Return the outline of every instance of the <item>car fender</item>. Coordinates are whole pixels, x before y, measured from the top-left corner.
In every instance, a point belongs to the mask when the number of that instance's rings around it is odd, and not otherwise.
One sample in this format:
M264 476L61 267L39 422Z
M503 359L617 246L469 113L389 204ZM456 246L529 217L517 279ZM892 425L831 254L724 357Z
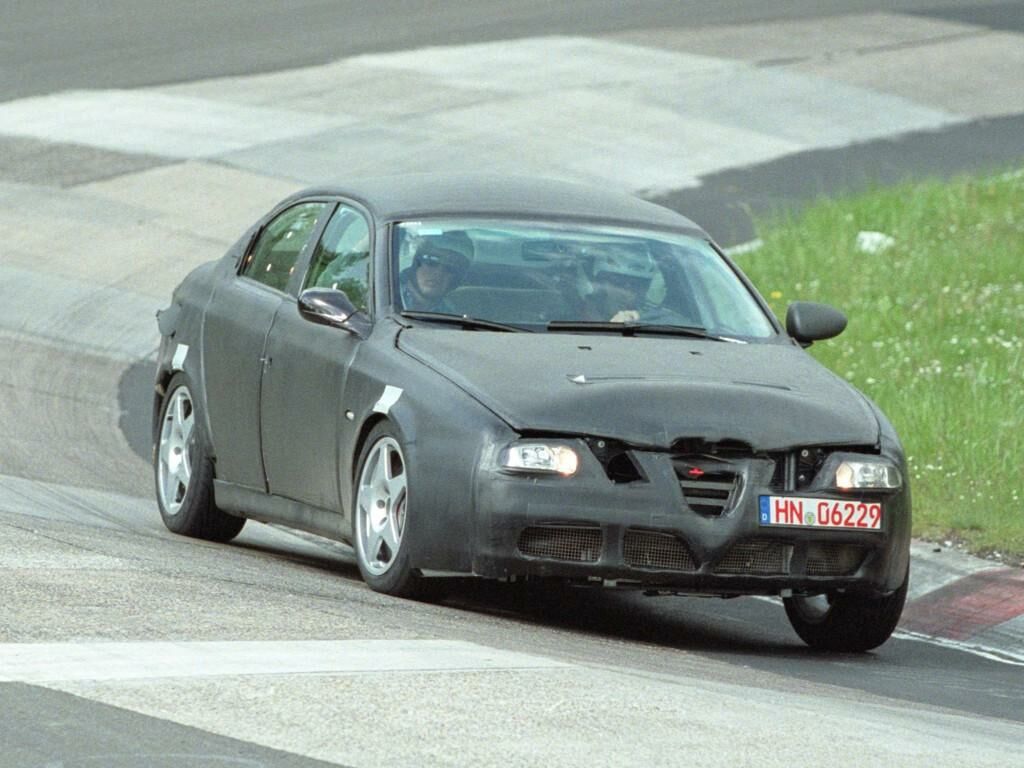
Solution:
M892 548L893 555L887 575L886 587L894 591L900 587L910 565L909 549L912 529L912 494L910 484L910 473L906 460L906 454L895 429L879 406L862 393L860 394L871 407L879 426L879 444L880 454L894 462L897 466L903 479L903 489L899 496L899 524L891 531L898 544Z
M481 463L492 460L499 445L505 445L516 436L504 422L448 380L405 355L397 356L389 343L386 354L376 345L362 351L353 362L346 389L345 422L351 412L353 428L339 434L339 494L342 499L345 529L351 528L358 461L372 428L386 419L396 432L403 448L409 473L409 498L417 513L409 517L412 562L416 568L445 571L470 572L472 561L472 543L475 539L475 488Z

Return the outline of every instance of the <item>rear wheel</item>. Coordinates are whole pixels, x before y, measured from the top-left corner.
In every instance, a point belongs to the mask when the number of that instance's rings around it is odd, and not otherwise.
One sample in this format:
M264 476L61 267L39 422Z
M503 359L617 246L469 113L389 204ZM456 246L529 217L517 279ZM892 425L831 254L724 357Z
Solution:
M161 409L159 433L154 452L154 468L157 499L162 519L169 530L183 535L224 543L235 537L245 525L245 519L227 514L216 507L213 492L213 466L197 415L190 381L184 373L178 373L170 380Z
M353 537L359 569L366 583L376 591L396 596L411 597L418 595L423 581L418 571L410 567L408 529L410 486L404 451L396 433L388 422L381 422L371 431L361 454L355 492L353 523Z
M875 648L886 642L896 628L905 603L909 579L905 578L902 586L890 595L879 597L839 593L809 597L795 596L784 599L784 606L791 625L804 642L816 649L844 652L864 652Z

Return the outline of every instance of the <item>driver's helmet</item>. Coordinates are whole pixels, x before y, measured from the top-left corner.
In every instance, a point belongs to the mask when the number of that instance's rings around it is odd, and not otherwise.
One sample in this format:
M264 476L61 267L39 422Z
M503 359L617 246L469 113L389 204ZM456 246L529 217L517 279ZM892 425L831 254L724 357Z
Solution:
M456 284L462 280L469 268L474 256L474 246L472 241L464 231L458 230L422 237L414 252L413 267L417 268L423 264L442 267L450 271Z
M645 246L611 245L602 248L595 258L593 269L594 280L607 282L641 292L647 290L656 273L656 265Z

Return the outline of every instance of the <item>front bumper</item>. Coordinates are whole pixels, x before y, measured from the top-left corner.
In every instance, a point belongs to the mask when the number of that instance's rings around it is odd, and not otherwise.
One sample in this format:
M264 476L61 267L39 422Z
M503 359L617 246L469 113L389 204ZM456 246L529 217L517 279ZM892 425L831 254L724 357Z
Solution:
M718 595L775 594L788 590L810 594L836 590L874 594L889 594L904 582L909 561L910 495L906 485L898 491L847 496L843 499L882 502L884 512L881 531L761 526L758 499L760 495L778 495L776 462L765 457L731 461L739 479L727 505L718 513L709 514L684 493L669 453L630 451L641 472L641 481L614 483L593 455L581 444L581 470L572 478L516 475L493 469L478 476L474 573L491 579L553 578L686 593ZM822 498L837 498L837 493L803 491L786 493Z

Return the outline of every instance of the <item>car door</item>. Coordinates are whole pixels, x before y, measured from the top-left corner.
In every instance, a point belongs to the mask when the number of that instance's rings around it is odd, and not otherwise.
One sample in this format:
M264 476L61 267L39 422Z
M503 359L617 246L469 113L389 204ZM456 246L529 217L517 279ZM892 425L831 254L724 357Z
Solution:
M327 510L342 510L338 487L338 438L340 431L354 426L344 418L345 402L344 391L349 366L362 342L358 336L343 329L316 324L300 316L296 297L289 296L281 303L267 339L265 368L261 401L261 426L264 464L270 492ZM311 287L342 289L357 308L368 313L370 280L371 229L367 217L353 205L341 204L334 210L312 254L298 291Z
M218 479L254 488L265 489L259 430L259 397L264 367L266 338L289 285L298 259L313 240L318 221L328 204L322 201L298 203L279 213L264 226L240 262L237 275L219 286L206 309L203 333L203 353L206 399Z

